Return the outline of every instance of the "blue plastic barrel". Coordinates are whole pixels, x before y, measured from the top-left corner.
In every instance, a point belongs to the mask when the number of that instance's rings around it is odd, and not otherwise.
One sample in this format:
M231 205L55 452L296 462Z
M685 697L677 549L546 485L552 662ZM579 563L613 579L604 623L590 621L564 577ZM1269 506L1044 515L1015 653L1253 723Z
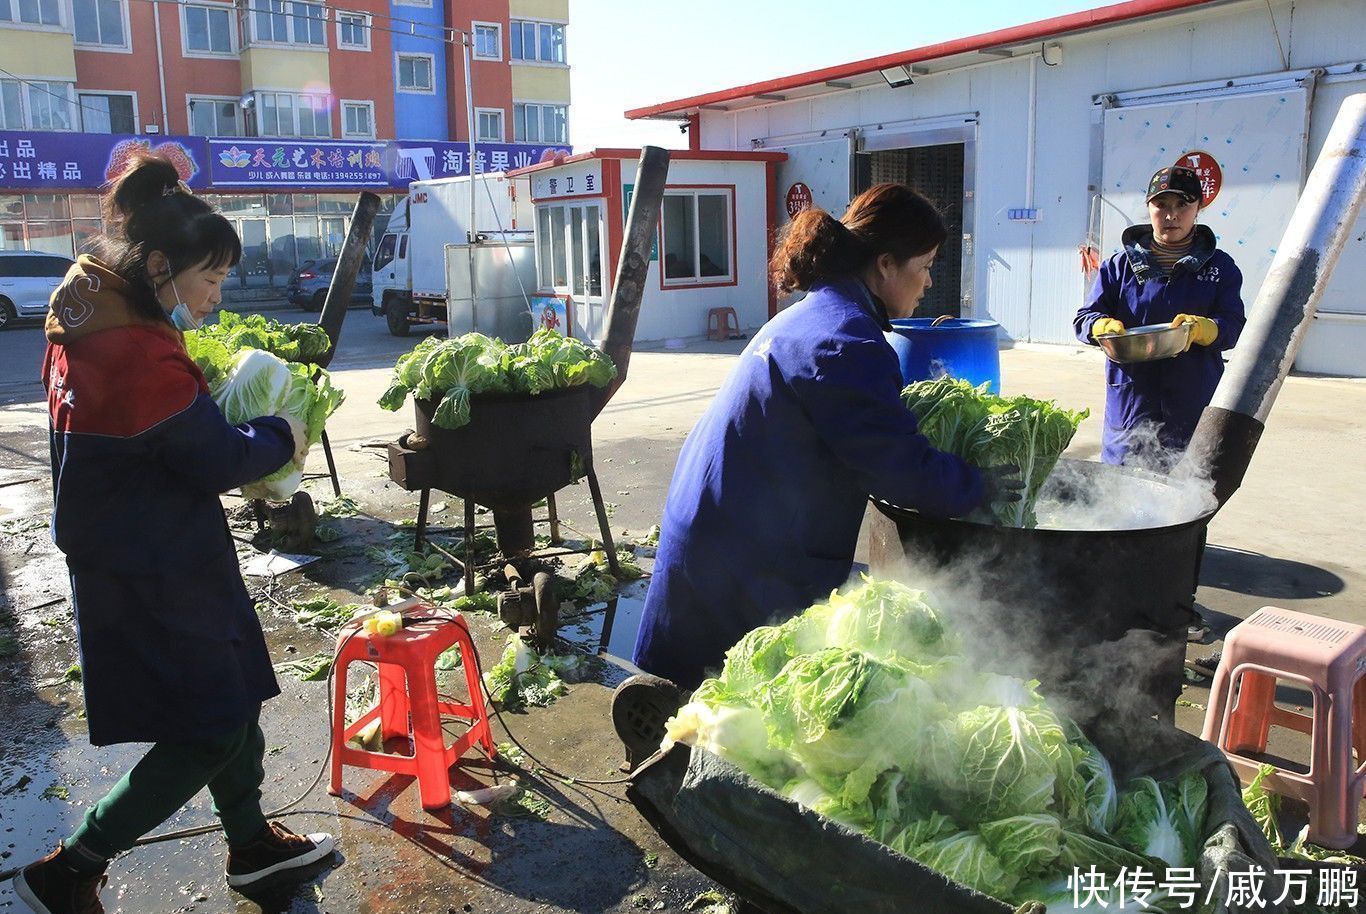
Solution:
M896 352L905 383L936 378L945 375L966 380L975 385L988 382L993 393L1000 393L1000 364L997 340L999 324L993 321L955 318L942 319L936 326L934 318L906 318L892 320L893 331L884 335Z

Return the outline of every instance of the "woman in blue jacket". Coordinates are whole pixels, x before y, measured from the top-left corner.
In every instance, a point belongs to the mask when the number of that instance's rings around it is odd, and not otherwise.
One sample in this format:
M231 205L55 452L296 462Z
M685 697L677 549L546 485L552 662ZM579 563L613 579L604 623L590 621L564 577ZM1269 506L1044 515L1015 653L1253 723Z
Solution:
M840 222L817 208L800 213L786 228L771 259L771 279L783 294L802 289L810 293L767 323L746 348L722 388L683 446L667 496L656 562L633 659L643 669L690 689L722 664L724 652L754 627L791 617L845 583L850 575L858 533L869 495L938 515L962 515L1002 493L1004 472L988 474L934 448L918 433L916 419L899 401L902 382L895 353L884 337L890 318L909 317L931 282L929 270L947 230L931 203L902 185L880 184L855 198Z
M1202 198L1200 180L1192 168L1161 168L1150 180L1147 199L1150 224L1130 226L1122 235L1124 249L1104 262L1087 301L1073 319L1078 339L1094 346L1096 336L1149 324L1191 324L1191 344L1186 352L1168 360L1125 364L1107 362L1107 394L1101 460L1114 464L1137 461L1165 471L1174 457L1188 445L1202 411L1208 405L1224 369L1221 352L1235 346L1245 322L1240 272L1229 254L1217 249L1213 231L1196 223Z
M37 914L97 914L106 865L207 787L229 844L227 879L237 889L330 855L334 840L327 834L299 836L264 818L260 805L265 741L258 722L261 703L279 693L259 621L244 584L218 495L276 470L305 448L304 428L290 417L265 417L231 427L210 397L204 378L186 352L180 331L199 325L221 299L220 286L241 255L240 243L230 223L181 183L175 167L164 158L145 156L134 161L105 198L110 235L101 239L98 256L81 256L51 300L43 375L50 412L50 444L54 491L53 538L67 559L80 648L87 722L92 743L153 742L149 752L86 815L82 824L48 857L23 869L14 881L19 898Z

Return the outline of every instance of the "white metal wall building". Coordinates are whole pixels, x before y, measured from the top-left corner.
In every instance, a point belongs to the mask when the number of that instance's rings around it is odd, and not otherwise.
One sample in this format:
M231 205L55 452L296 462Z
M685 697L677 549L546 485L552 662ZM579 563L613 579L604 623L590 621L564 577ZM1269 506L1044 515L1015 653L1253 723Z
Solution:
M957 258L942 252L936 284L954 297L932 308L996 320L1012 340L1072 344L1071 319L1089 284L1082 250L1089 245L1103 258L1118 250L1120 230L1147 219L1143 196L1149 174L1189 153L1215 158L1224 178L1218 195L1202 215L1245 274L1244 300L1251 309L1290 211L1343 98L1366 87L1366 0L1135 0L1096 10L627 112L630 117L686 118L692 122L693 144L703 149L785 151L771 202L780 223L787 219L783 198L795 181L809 185L815 202L838 215L857 191L882 178L922 185L962 230ZM1342 257L1298 361L1300 370L1366 376L1366 223L1364 219Z

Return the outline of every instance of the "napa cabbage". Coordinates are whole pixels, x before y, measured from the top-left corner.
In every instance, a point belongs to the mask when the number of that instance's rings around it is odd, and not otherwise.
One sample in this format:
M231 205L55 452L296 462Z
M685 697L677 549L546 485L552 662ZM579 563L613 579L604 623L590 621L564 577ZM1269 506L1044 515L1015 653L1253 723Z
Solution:
M237 353L223 375L211 388L212 397L229 422L236 425L264 416L287 415L296 419L304 426L309 447L320 441L328 418L344 401L344 393L332 385L328 372L300 364L290 364L262 350L247 348ZM278 470L241 488L244 497L284 500L294 493L302 481L303 459L290 461Z
M313 323L283 323L258 314L242 316L230 311L219 311L217 323L184 334L184 338L190 355L208 376L211 371L220 372L228 366L223 354L230 356L245 348L260 349L288 362L313 363L328 353L331 348L330 338L322 327Z
M416 400L438 400L432 421L437 427L453 429L469 423L471 397L487 393L515 393L538 395L551 390L588 384L603 388L616 377L616 368L605 353L579 340L541 328L527 342L510 345L476 332L446 340L430 337L396 361L392 380L378 402L383 409L398 410L410 393Z
M914 383L902 390L902 402L916 415L921 433L938 449L954 454L977 467L1012 465L1019 468L1024 486L1019 501L996 503L979 518L1007 526L1030 527L1037 525L1034 509L1040 490L1089 410L1075 412L1057 407L1052 401L1042 401L1023 396L1004 397L989 393L987 383L975 387L968 382L947 377Z
M982 835L972 831L960 831L945 837L934 839L913 849L909 855L961 884L998 898L1011 898L1011 891L1019 881L1019 875L1008 870L999 858L993 854Z
M1073 723L1050 709L1037 683L995 672L962 653L963 636L930 594L899 584L865 579L787 621L751 631L728 651L721 672L702 683L667 726L666 747L678 742L712 751L805 808L857 831L956 880L1014 904L1041 898L1076 868L1116 876L1122 870L1158 873L1167 865L1194 867L1207 806L1204 779L1198 772L1157 784L1162 807L1133 783L1118 791L1110 763Z
M1113 829L1114 838L1125 847L1162 860L1173 866L1182 866L1199 851L1207 801L1207 784L1199 772L1189 772L1172 781L1160 783L1150 777L1141 777L1129 782L1120 796Z

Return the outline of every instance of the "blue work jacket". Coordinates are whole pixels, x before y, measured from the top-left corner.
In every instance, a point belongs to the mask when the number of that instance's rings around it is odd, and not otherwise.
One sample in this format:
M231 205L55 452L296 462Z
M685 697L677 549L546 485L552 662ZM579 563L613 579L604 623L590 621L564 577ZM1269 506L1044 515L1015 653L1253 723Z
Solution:
M947 517L968 513L984 499L982 473L955 456L935 450L918 431L915 417L900 401L902 382L895 353L882 334L889 328L884 310L861 282L853 279L815 286L807 296L769 321L746 347L724 385L683 445L666 499L658 553L634 653L636 665L690 689L722 664L724 652L754 627L791 617L847 582L860 527L869 495Z
M1105 463L1122 464L1153 442L1167 449L1185 449L1202 412L1209 403L1223 373L1222 352L1235 346L1245 323L1241 273L1230 256L1217 248L1212 230L1197 224L1192 249L1166 276L1154 266L1151 254L1153 234L1151 226L1135 225L1123 233L1124 250L1112 256L1102 265L1087 301L1073 319L1077 339L1095 346L1091 326L1101 317L1118 318L1127 328L1168 323L1179 313L1210 317L1219 327L1217 338L1210 346L1192 345L1187 352L1166 360L1124 364L1107 361L1107 390L1101 458Z
M147 321L130 308L123 279L84 255L51 300L43 378L50 412L50 450L54 499L52 534L68 563L81 657L88 729L92 743L188 741L219 736L245 724L260 703L279 693L260 623L243 581L218 494L280 469L293 455L293 439L286 421L272 416L232 427L212 400L201 373L187 355L179 333L165 321Z

